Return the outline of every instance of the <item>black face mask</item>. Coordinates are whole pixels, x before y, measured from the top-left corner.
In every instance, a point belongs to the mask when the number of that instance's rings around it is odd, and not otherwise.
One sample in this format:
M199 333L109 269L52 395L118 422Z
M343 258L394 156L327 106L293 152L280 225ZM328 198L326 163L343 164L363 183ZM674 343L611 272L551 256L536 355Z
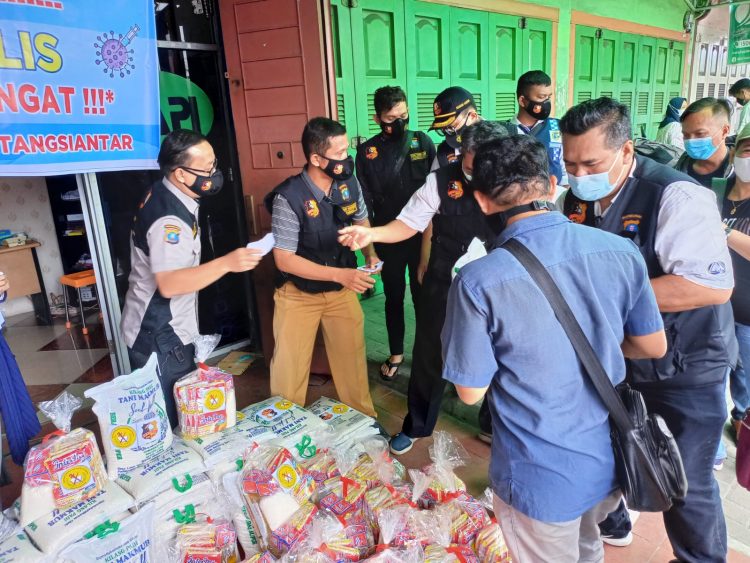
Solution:
M551 100L547 100L544 102L536 102L528 100L524 108L527 113L531 116L538 120L544 120L548 118L551 112L552 107L551 104Z
M380 126L383 133L386 137L393 139L400 139L403 135L409 122L409 117L404 118L406 119L399 118L390 123L380 122Z
M445 134L445 140L449 147L453 148L455 150L461 148L462 139L461 134L461 129L452 135Z
M192 184L187 186L192 192L202 197L215 195L220 192L223 186L224 177L222 171L217 169L209 176L198 174L195 170L188 168L184 168L196 176L195 180Z
M328 176L337 181L345 181L352 177L354 170L354 159L350 156L342 160L337 160L328 158L328 164L324 167L321 168Z

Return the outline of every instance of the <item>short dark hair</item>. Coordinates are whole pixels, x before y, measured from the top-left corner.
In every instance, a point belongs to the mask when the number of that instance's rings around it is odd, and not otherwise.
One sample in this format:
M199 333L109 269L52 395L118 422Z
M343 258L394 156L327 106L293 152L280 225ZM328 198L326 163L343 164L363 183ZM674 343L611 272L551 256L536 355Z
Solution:
M549 194L550 186L548 156L545 146L530 135L510 135L503 138L492 140L480 146L474 158L472 186L484 194L493 198L496 203L503 205L516 203L532 197L543 197Z
M317 154L323 157L325 152L330 146L330 138L346 134L346 129L340 122L324 117L316 117L309 120L303 131L301 141L303 152L307 161L309 161L311 154Z
M619 148L632 137L632 128L629 110L627 106L609 97L602 97L585 101L569 109L559 123L562 134L581 135L597 127L602 126L605 134L607 146L611 148Z
M476 153L479 146L490 141L498 139L509 135L507 129L503 126L495 122L482 120L462 129L461 134L461 144L462 152Z
M712 116L722 114L729 120L731 120L732 110L729 102L723 99L719 99L712 97L706 97L695 101L688 106L680 117L680 121L684 122L687 117L693 114L701 112L705 110L710 110Z
M741 90L746 89L750 89L750 78L742 78L734 83L729 89L728 93L732 96L736 96Z
M380 116L381 114L390 110L399 103L407 101L406 94L402 88L398 86L385 86L376 90L374 94L374 108L377 115Z
M167 134L162 142L157 159L161 171L165 176L169 174L177 168L187 165L190 160L189 149L203 142L207 142L207 139L199 133L189 130L181 129L177 129Z
M523 74L518 80L516 93L518 98L522 95L527 96L531 87L540 85L543 86L551 86L552 82L550 76L540 70L532 70Z

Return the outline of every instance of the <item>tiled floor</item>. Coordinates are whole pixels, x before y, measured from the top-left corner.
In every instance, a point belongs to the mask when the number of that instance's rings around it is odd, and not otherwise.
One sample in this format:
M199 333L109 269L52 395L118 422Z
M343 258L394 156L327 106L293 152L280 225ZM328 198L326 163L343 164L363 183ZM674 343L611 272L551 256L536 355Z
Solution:
M32 397L35 402L52 398L65 388L80 396L85 389L112 378L112 370L106 350L96 348L101 340L93 330L88 340L68 333L63 326L33 327L33 320L12 319L6 335L19 360ZM377 311L382 305L382 296L362 303L367 313L368 355L372 395L380 423L391 433L399 432L406 412L406 398L397 388L403 389L405 377L398 385L383 385L377 376L379 363L388 355L387 339ZM606 547L606 562L647 562L666 563L673 558L660 515L643 513L634 527L634 542L627 548ZM486 488L490 448L476 438L476 428L448 415L442 414L437 429L448 431L457 437L467 452L467 464L456 471L471 493L477 495ZM730 457L724 470L718 474L724 500L731 546L748 553L750 511L743 508L746 499L750 507L750 493L739 488L734 481L734 448L729 447ZM264 399L270 395L268 371L261 359L241 376L235 377L237 401L239 408ZM0 489L2 503L5 507L19 495L23 472L6 457L2 464L13 482ZM399 458L408 467L419 468L429 463L429 449L432 439L424 439L417 442L411 451ZM325 380L319 385L309 387L308 402L312 402L321 396L337 396L331 380ZM74 417L74 426L86 426L99 434L96 421L88 404ZM406 357L403 373L408 375L413 337L413 322L407 322ZM732 549L728 560L733 563L750 563L750 557ZM51 424L46 423L40 436L52 430ZM67 366L62 363L73 358ZM407 315L413 315L408 306Z

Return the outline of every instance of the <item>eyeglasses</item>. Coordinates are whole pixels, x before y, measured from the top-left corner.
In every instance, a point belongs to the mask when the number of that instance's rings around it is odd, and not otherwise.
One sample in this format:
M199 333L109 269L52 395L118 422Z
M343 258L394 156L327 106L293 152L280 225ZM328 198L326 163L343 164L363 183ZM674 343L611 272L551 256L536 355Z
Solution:
M455 136L459 130L463 128L468 120L468 113L467 113L461 126L456 126L455 124L458 118L453 121L453 124L444 128L436 130L437 134L441 136Z
M210 176L215 173L218 167L218 159L215 159L212 164L212 168L208 171L193 168L185 166L181 166L177 167L189 171L195 175Z

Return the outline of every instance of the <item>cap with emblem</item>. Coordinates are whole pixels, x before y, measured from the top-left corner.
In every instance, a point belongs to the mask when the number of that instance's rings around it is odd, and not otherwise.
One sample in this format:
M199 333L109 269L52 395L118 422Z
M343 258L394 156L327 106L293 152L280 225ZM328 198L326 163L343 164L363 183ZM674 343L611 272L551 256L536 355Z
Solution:
M435 98L433 107L434 115L434 120L429 130L444 128L451 125L461 111L470 106L476 107L472 94L463 88L454 86L448 88L443 91Z

